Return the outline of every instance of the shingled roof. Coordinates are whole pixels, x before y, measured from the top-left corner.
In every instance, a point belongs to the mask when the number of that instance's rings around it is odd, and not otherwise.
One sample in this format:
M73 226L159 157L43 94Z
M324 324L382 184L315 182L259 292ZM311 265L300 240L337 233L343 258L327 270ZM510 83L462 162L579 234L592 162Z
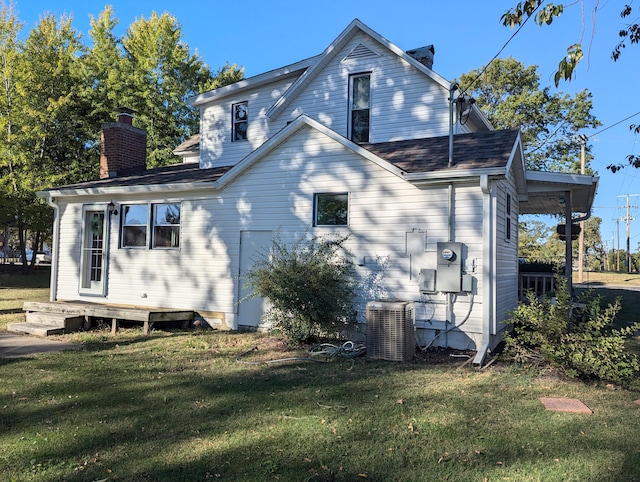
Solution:
M397 167L407 173L434 172L448 169L448 161L449 139L447 135L420 139L367 144L360 146ZM505 167L509 161L519 130L496 130L454 136L453 157L453 169L467 169ZM234 166L200 169L199 163L182 163L174 165L151 169L133 174L70 185L50 190L83 189L92 189L154 185L183 184L206 182L215 182ZM198 150L198 139L193 137L188 148L190 150Z
M505 130L485 131L467 134L455 135L453 145L453 160L452 169L465 169L505 167L510 159L519 131L513 128L512 130ZM444 136L429 138L361 145L366 149L408 173L430 172L448 169L449 153L449 136Z

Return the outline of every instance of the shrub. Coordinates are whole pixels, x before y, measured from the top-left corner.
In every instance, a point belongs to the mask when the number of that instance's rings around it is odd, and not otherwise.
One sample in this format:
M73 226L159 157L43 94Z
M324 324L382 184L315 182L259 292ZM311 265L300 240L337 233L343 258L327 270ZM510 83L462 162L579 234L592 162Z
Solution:
M625 344L629 337L640 325L621 328L614 326L615 317L621 308L619 299L602 309L600 298L589 291L578 303L573 303L564 278L558 277L556 285L557 289L555 298L537 298L533 292L528 293L526 303L521 303L512 313L507 323L513 324L513 332L505 334L505 355L512 360L523 363L549 363L564 370L567 375L584 379L594 379L613 382L622 385L627 385L640 375L640 361L637 356L625 350Z
M246 273L246 285L254 291L253 296L260 296L268 299L270 307L263 316L263 321L281 331L287 343L293 345L309 342L322 336L339 332L356 319L352 303L354 295L353 268L349 254L344 248L344 244L348 237L330 236L303 237L290 244L284 243L276 233L270 252L261 254L255 261L253 268Z

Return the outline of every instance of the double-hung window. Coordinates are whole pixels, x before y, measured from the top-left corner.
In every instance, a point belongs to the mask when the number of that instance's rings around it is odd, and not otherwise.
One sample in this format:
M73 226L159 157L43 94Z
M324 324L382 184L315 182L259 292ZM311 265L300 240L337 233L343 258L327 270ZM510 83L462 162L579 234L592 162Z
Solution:
M132 205L123 205L121 210L123 215L122 222L121 247L139 247L143 248L147 246L148 209L148 204L136 204Z
M353 142L360 143L364 143L369 142L371 89L370 87L371 73L363 73L350 76L349 83L349 137Z
M175 248L179 247L180 231L180 204L153 204L153 232L152 239L153 241L152 248Z
M348 226L348 193L320 193L314 195L314 226Z
M124 248L145 248L149 249L178 248L180 244L181 203L152 203L150 204L136 204L122 205L121 211L122 215L121 238L120 246Z
M248 116L248 101L237 103L232 105L232 141L247 140Z

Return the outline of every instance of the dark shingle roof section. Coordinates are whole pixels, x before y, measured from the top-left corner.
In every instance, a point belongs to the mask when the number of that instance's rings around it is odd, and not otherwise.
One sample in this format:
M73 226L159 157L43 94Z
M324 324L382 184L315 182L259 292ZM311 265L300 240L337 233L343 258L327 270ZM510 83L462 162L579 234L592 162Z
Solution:
M56 189L95 189L111 187L125 187L145 185L158 185L184 183L213 182L216 181L233 166L204 169L200 169L198 163L184 163L151 169L133 174L64 186Z
M366 149L381 158L393 164L406 173L434 172L447 169L449 140L448 135L414 140L398 141L361 145ZM505 167L509 159L518 135L519 130L496 130L454 136L453 169L471 169ZM128 187L150 185L185 184L204 182L215 182L233 166L201 169L198 163L183 163L149 170L133 174L70 185L52 189L95 189L117 187Z
M448 168L449 150L449 136L444 136L429 138L371 144L363 144L362 147L408 173L427 172L443 170ZM453 149L453 169L473 169L482 168L505 167L509 159L519 132L517 129L509 130L484 131L475 133L455 135Z
M193 153L199 152L200 134L194 134L177 147L174 151L174 154Z

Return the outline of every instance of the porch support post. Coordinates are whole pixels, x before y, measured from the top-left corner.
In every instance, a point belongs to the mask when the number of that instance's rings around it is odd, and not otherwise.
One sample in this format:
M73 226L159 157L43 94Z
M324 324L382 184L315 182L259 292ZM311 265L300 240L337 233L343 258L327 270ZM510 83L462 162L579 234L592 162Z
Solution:
M573 294L572 275L572 222L572 198L571 191L566 191L564 195L565 199L565 275L567 282L567 288L571 296Z

